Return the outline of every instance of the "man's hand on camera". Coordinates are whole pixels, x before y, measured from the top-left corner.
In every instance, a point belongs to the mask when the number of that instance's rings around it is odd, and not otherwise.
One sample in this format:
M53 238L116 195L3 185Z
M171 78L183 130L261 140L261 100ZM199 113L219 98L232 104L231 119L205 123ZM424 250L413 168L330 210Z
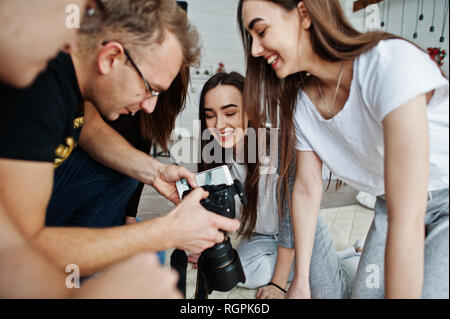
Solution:
M172 220L173 229L174 247L183 250L188 250L194 253L200 253L204 250L224 240L224 234L218 229L230 232L232 232L238 229L240 224L238 220L227 218L206 210L200 203L200 201L207 198L208 193L201 188L197 188L184 198L182 202L171 212L166 216Z
M177 206L180 202L179 196L176 187L176 182L184 178L188 181L189 185L193 188L196 188L197 186L195 174L191 172L186 168L174 165L163 165L158 171L158 175L154 177L154 178L151 184L159 193L171 201Z

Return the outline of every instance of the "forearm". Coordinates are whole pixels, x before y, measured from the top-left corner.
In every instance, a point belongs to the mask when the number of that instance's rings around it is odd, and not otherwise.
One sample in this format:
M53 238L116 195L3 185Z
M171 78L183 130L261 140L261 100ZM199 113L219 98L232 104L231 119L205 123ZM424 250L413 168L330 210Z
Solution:
M147 154L136 149L123 137L103 120L93 105L86 102L85 107L84 125L82 129L79 141L79 145L93 158L104 165L146 184L152 185L154 180L160 173L166 165L154 159Z
M427 188L426 179L423 177L421 182L416 182L421 179L406 181L407 178L399 179L393 182L391 173L388 179L386 201L387 199L388 221L388 229L385 252L385 292L386 298L420 298L422 289L424 269L424 245L425 229L424 216L426 209ZM402 185L401 180L410 185Z
M171 227L169 221L166 216L135 224L103 229L59 227L45 227L34 239L33 243L51 259L63 269L70 264L75 264L80 267L80 271L83 276L90 275L101 270L110 265L118 262L130 256L143 251L158 251L165 250L173 246L171 233L167 231Z
M289 275L294 258L295 254L295 250L290 248L286 248L278 245L277 254L277 258L274 273L271 281L282 287L286 288Z
M1 227L0 238L0 298L63 298L67 297L69 291L65 286L65 276L62 271L58 271L57 267L48 261L44 256L33 249L31 247L6 214L2 208L0 202L0 223Z
M390 223L388 231L385 256L385 274L386 298L421 298L424 273L424 224L423 219L415 222L408 222Z
M104 124L83 128L80 138L79 144L91 157L100 163L123 174L131 177L143 183L152 185L155 176L159 176L160 172L165 165L148 155L136 149L124 138L112 128L103 122Z
M65 298L69 297L70 290L66 288L65 284L66 276L63 272L27 244L12 245L0 251L0 298Z
M294 187L293 209L292 218L295 247L295 280L298 282L309 282L310 261L311 261L312 254L319 209L320 209L320 200L321 196L318 194L312 195L308 195L296 192Z

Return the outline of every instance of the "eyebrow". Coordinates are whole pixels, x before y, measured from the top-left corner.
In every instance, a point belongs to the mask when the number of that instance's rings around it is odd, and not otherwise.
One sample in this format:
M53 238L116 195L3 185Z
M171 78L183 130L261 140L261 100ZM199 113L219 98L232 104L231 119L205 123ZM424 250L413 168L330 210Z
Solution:
M237 108L238 106L234 104L229 104L227 105L223 106L222 105L221 110L229 109L227 108L235 107ZM214 111L214 110L210 108L206 108L205 106L204 110L207 111Z
M253 29L254 25L259 22L265 20L261 18L254 18L248 25L248 29L249 31Z

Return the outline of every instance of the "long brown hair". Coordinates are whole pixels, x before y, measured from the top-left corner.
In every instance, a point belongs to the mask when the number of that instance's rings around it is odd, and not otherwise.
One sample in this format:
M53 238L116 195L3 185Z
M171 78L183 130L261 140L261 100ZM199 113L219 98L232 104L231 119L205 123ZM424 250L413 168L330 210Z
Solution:
M260 175L259 170L259 159L256 157L256 163L252 163L248 161L247 150L248 141L247 134L244 138L244 144L245 154L244 158L247 171L246 178L244 185L245 192L247 199L247 205L243 206L240 229L238 231L238 235L249 237L255 227L257 218L258 188ZM242 93L244 92L244 86L245 78L240 73L236 72L227 73L225 72L220 72L211 77L204 85L200 96L199 111L199 116L201 123L201 135L207 128L205 110L205 97L208 92L220 85L232 85ZM216 143L215 138L211 135L209 140L205 140L201 139L201 145L200 149L201 159L198 165L198 172L216 167L225 164L221 162L217 162L205 163L203 156L203 150L208 143ZM249 118L249 127L255 128L259 127L258 123L254 122ZM222 153L221 158L227 157L226 151L220 147ZM256 147L258 147L258 142L256 139ZM241 120L244 122L244 115Z
M246 80L243 98L243 105L247 113L260 117L266 123L268 117L273 126L277 127L280 121L281 139L281 159L280 182L278 186L278 196L284 195L289 197L287 201L290 205L288 182L289 159L293 156L294 141L293 116L300 89L304 88L313 77L308 77L304 71L289 76L282 80L278 79L275 73L262 57L254 58L251 53L252 43L252 37L246 30L242 20L242 9L244 0L239 0L237 18L245 50L247 63ZM350 24L345 15L339 0L266 0L276 4L289 11L295 10L300 2L304 3L311 19L310 38L314 52L323 60L335 62L353 59L377 45L381 40L394 39L399 39L399 37L389 33L379 31L364 33L359 32ZM279 205L284 205L284 201L278 200Z

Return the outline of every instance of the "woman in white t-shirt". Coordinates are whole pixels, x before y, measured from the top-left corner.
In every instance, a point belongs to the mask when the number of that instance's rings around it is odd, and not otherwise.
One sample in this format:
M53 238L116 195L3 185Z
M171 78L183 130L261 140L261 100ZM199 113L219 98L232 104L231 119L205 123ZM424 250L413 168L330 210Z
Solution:
M378 196L374 220L366 240L354 284L352 298L448 298L449 251L448 238L448 129L449 117L448 100L449 84L435 63L421 50L411 43L386 32L360 33L349 24L338 0L239 0L238 19L247 56L247 79L243 98L247 113L264 118L268 114L272 123L277 125L278 107L283 136L282 154L286 159L296 150L296 177L292 199L292 219L295 243L295 277L286 297L293 298L310 298L314 280L310 276L310 263L314 242L314 233L322 192L322 164L326 165L340 180L357 189ZM286 179L286 161L282 161L280 179ZM290 138L295 133L295 146ZM261 99L265 108L260 109Z

